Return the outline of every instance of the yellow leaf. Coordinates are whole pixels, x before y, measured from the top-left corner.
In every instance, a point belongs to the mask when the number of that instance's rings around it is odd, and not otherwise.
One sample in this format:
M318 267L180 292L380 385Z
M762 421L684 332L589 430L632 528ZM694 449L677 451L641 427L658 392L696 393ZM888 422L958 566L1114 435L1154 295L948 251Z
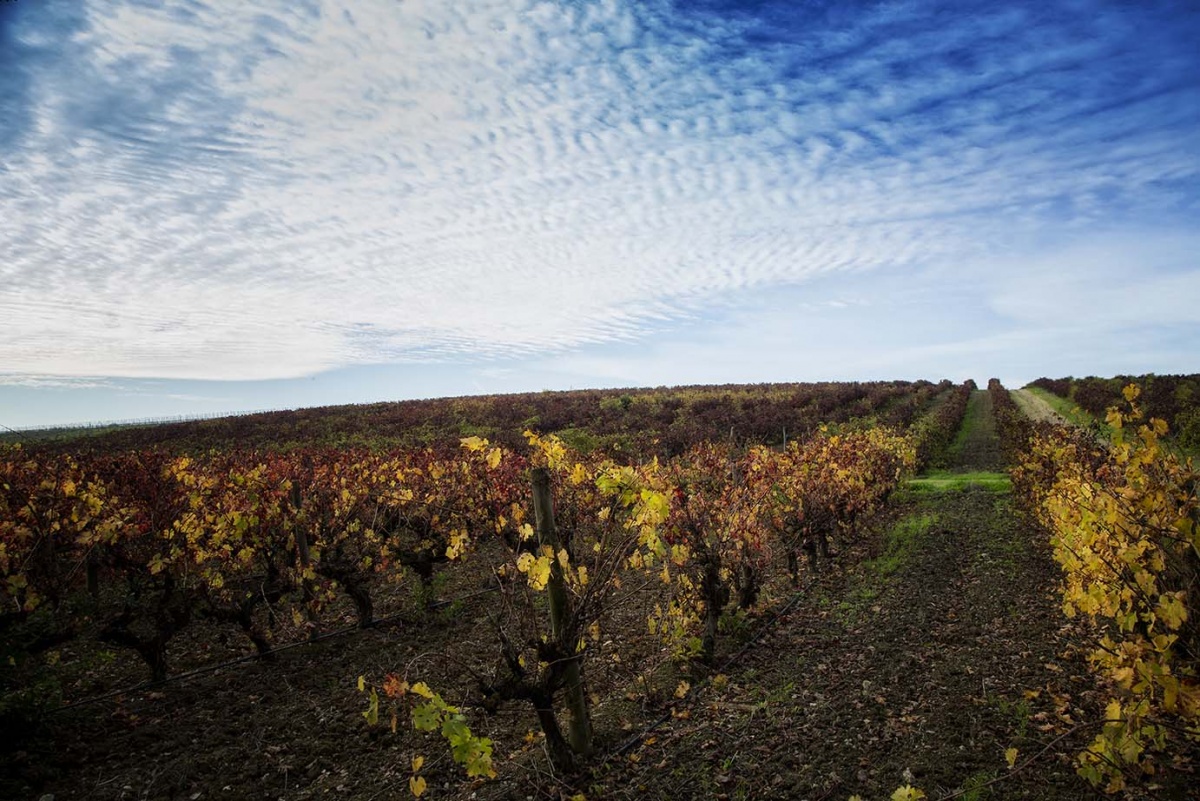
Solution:
M1007 748L1005 752L1005 758L1008 766L1011 770L1015 765L1018 754L1018 748Z
M365 690L365 677L360 675L357 681L357 689L361 692Z
M469 534L464 530L451 531L450 541L446 549L445 556L452 561L462 556L469 544Z
M529 574L529 582L532 588L536 590L540 590L544 589L549 579L551 571L551 562L549 558L545 557L541 557L536 560L533 568Z
M919 801L926 798L926 794L921 790L906 784L894 791L891 797L891 801Z
M500 448L494 448L487 454L487 463L489 468L494 469L500 464L502 456L502 452Z
M483 450L487 446L488 442L484 439L477 436L473 436L460 439L461 446L466 449L473 452L478 452Z
M690 684L686 681L680 681L680 682L676 689L674 694L676 698L684 698L688 693L690 689Z
M412 762L412 772L415 773L419 772L425 761L425 757L418 755L413 757Z
M1107 722L1120 722L1122 719L1122 710L1120 702L1114 699L1107 704L1105 718Z
M413 796L419 798L426 790L427 783L423 776L411 776L409 782L410 790Z
M536 557L528 553L522 553L518 558L517 566L519 571L527 575L529 585L536 590L543 590L550 577L551 561L547 556Z
M374 726L378 724L379 714L379 699L376 690L372 688L369 695L369 702L367 710L362 713L369 726Z
M427 699L431 699L434 697L434 693L430 689L425 682L418 682L412 686L410 691Z
M1162 620L1170 630L1178 630L1187 618L1187 610L1181 598L1186 597L1183 592L1164 594L1159 597L1158 604L1156 609L1158 618Z

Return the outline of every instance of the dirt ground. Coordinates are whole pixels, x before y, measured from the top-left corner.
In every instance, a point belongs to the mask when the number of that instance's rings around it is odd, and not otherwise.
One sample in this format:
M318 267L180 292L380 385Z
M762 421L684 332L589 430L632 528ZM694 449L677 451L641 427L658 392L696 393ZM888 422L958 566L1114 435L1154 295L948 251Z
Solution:
M870 569L846 575L840 592L820 591L781 620L771 635L729 674L725 690L708 694L687 720L676 720L636 754L639 763L614 762L597 773L598 797L703 798L885 798L907 780L935 798L1007 775L1004 750L1013 747L1030 757L1058 733L1053 710L1065 703L1080 720L1091 706L1086 671L1053 598L1055 573L1045 554L1023 535L1005 494L971 489L904 500L902 517L933 519L929 527L898 547L909 549L892 575L880 577ZM1082 798L1090 795L1058 753L1053 752L995 789L997 798Z

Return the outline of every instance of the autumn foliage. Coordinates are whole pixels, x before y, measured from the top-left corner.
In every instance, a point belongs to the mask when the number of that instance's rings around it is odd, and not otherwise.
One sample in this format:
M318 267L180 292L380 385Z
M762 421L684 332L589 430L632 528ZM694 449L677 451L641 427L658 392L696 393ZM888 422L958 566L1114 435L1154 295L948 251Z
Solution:
M428 601L437 569L467 559L483 559L498 600L489 606L496 661L475 690L485 707L516 700L533 706L556 765L568 770L590 751L585 667L598 656L604 615L630 581L656 586L658 599L645 624L675 658L710 660L716 651L720 620L731 604L750 610L781 553L797 579L805 564L813 571L854 538L936 438L957 426L970 389L922 383L909 397L898 391L858 398L868 412L886 402L901 429L864 422L816 430L774 446L700 440L662 458L571 448L562 438L527 430L519 448L467 435L455 447L227 449L181 455L155 449L73 454L8 448L0 453L0 634L19 628L35 615L64 638L78 634L77 601L84 598L100 640L138 653L156 681L168 676L168 644L199 618L241 633L267 658L281 633L312 637L331 626L331 610L350 607L362 628L375 624L380 587L399 583ZM491 773L489 745L471 734L458 710L412 676L393 675L367 686L369 721L379 722L383 707L407 705L418 730L442 730L472 776ZM937 396L943 400L931 414L918 415ZM424 787L416 765L411 790ZM539 480L547 492L536 504Z
M1063 569L1062 606L1067 616L1086 615L1102 624L1091 659L1109 695L1103 727L1079 758L1080 774L1111 792L1124 788L1130 773L1154 774L1182 740L1200 741L1200 623L1197 619L1200 570L1200 478L1190 458L1185 459L1163 445L1168 425L1158 418L1144 420L1135 384L1124 389L1125 409L1110 408L1106 420L1115 433L1112 443L1103 443L1082 432L1047 426L1028 432L1020 465L1014 471L1014 484L1027 507L1050 534L1055 558Z

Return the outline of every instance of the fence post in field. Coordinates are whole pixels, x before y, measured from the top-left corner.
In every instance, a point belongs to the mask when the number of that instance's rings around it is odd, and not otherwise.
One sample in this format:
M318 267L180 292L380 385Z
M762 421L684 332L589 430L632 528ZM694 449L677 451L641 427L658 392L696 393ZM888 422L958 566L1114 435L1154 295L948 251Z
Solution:
M567 701L570 714L569 737L570 745L575 752L586 755L592 753L592 729L580 662L574 641L568 642L566 629L570 618L570 603L562 568L557 556L562 547L560 543L554 522L549 469L542 467L532 469L532 476L536 529L540 546L548 546L555 555L551 562L551 574L547 585L552 633L564 652L576 654L564 668Z

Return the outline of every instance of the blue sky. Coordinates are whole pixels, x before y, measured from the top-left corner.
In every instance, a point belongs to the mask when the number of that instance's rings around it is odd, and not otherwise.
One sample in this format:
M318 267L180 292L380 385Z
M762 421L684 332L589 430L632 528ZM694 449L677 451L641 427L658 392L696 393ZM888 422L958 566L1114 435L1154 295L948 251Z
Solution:
M155 2L18 0L0 8L0 425L15 426L501 391L715 382L999 376L1014 385L1046 375L1200 371L1200 8L1195 3L669 2L618 0L595 2Z

